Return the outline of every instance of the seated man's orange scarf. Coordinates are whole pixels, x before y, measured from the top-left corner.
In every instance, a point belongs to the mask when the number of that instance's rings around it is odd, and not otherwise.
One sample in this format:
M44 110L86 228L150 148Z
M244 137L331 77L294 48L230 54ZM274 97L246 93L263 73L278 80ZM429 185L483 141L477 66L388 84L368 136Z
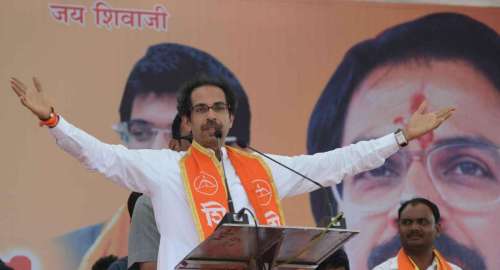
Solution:
M227 188L223 179L222 168L213 151L205 148L194 141L185 155L180 161L181 172L194 220L201 242L212 233L228 209L228 201ZM284 225L284 220L279 198L270 170L261 158L234 148L226 147L229 158L242 184L254 211L259 224L278 225Z
M404 251L401 247L398 253L397 257L398 265L398 270L426 270L424 269L419 269L416 265L411 259ZM449 264L439 252L435 249L433 251L435 258L437 258L438 270L452 270L451 266Z

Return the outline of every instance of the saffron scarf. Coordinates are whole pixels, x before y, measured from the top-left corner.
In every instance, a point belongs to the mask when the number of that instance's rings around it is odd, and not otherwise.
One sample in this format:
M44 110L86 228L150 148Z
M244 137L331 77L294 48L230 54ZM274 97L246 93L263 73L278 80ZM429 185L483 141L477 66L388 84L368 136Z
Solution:
M194 141L186 154L179 162L183 181L200 241L202 241L212 233L228 209L228 195L221 164L217 159L214 152L201 146ZM270 170L260 157L231 147L226 147L229 159L237 174L252 206L259 224L277 225L284 225L284 219L277 191Z

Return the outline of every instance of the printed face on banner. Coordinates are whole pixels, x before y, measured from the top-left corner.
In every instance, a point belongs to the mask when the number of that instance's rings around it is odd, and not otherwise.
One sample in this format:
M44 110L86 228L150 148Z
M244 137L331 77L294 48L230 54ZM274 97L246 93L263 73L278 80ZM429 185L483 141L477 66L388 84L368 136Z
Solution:
M424 197L436 203L440 209L442 217L442 233L436 240L437 246L450 261L470 269L493 269L500 265L498 225L500 221L500 125L500 98L499 91L479 72L468 63L457 61L433 61L425 63L408 62L394 66L389 65L377 68L360 84L352 99L348 110L342 144L347 145L356 141L379 137L394 131L408 120L417 103L424 99L428 101L428 111L450 106L456 107L457 111L450 119L433 133L412 143L391 157L379 168L344 179L341 192L333 188L341 210L346 214L348 227L363 232L346 244L347 250L351 258L351 264L355 270L363 270L374 266L395 255L400 246L397 228L397 210L401 202L414 197Z
M176 115L177 111L176 107L177 103L175 95L165 95L159 96L153 93L148 94L135 97L132 107L131 116L131 122L142 123L134 127L130 126L129 131L130 135L127 147L131 149L161 149L168 148L169 142L171 138L171 127Z

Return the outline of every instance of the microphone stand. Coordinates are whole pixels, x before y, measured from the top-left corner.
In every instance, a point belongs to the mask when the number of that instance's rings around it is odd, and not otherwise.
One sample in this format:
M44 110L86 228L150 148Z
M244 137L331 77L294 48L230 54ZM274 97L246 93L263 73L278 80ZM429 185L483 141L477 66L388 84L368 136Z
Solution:
M221 138L222 140L222 134L221 130L217 129L215 133L215 137L217 138L218 149L220 156L220 161L222 168L223 175L222 176L224 180L225 185L228 196L227 200L228 202L228 212L226 213L217 227L227 223L236 224L249 224L248 215L244 213L244 211L235 212L234 206L231 194L229 188L229 186L225 172L224 164L223 159L223 154L221 149L222 145Z
M320 226L324 226L328 228L346 228L346 224L345 220L343 216L343 212L341 212L337 215L334 216L333 207L329 199L327 187L324 186L318 182L288 166L280 162L266 154L256 149L245 142L238 141L238 145L243 148L247 148L255 152L277 164L286 169L300 176L304 179L312 183L317 186L322 190L328 204L328 209L330 217L328 221L328 217L324 217L322 221Z
M247 148L255 152L277 164L286 169L300 176L304 179L312 183L317 186L322 190L328 204L328 208L330 216L330 218L324 217L320 224L321 227L342 229L346 229L346 223L343 212L339 212L336 216L334 216L333 207L330 200L327 188L318 182L288 166L280 162L266 154L252 147L245 142L236 141L238 145L243 148ZM300 256L300 254L304 252L311 247L306 246L296 257ZM317 239L324 237L326 230L324 234L323 232Z

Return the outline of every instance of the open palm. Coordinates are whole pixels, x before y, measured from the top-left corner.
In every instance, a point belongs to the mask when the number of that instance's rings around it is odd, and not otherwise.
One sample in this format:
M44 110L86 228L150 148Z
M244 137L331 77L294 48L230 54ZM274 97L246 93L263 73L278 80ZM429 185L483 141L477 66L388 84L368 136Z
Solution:
M15 78L11 78L11 88L17 95L20 99L21 103L40 119L44 120L49 118L52 110L52 106L44 95L40 82L35 78L33 78L34 89L26 86L19 79Z
M455 110L455 108L451 107L444 108L438 111L434 112L425 112L427 107L427 101L423 101L420 105L418 109L412 114L405 129L405 133L407 140L411 140L419 137L423 135L428 132L433 130L440 126L443 122L449 118Z

